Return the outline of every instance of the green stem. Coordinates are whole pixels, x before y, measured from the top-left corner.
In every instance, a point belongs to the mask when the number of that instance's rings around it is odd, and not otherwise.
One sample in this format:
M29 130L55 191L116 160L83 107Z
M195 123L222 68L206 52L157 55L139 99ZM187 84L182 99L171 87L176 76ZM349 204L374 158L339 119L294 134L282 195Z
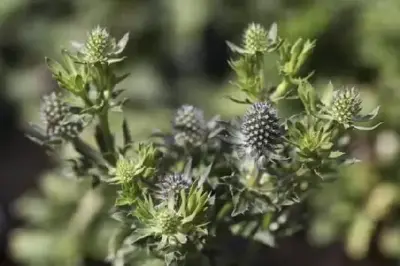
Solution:
M102 112L98 114L99 120L99 126L103 134L103 140L106 147L106 152L104 155L104 157L110 164L115 165L116 161L115 152L114 141L110 128L109 124L108 109L106 105Z

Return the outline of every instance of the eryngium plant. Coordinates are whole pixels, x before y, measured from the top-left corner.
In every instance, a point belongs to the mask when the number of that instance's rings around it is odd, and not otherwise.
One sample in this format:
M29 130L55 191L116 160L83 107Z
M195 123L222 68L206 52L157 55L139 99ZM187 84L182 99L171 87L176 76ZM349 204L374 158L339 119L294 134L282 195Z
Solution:
M133 142L128 121L124 120L121 126L122 141L117 141L109 126L109 113L115 107L122 107L118 85L127 75L118 75L117 64L123 60L122 53L128 41L128 33L119 42L104 28L96 27L83 43L74 43L75 50L62 50L63 62L47 59L48 66L59 85L60 92L44 96L42 108L44 124L27 126L27 135L59 158L59 147L68 143L75 148L77 157L62 160L50 183L71 185L45 185L41 196L29 196L29 200L40 207L38 212L31 208L17 208L29 226L18 231L12 245L14 257L28 265L82 265L85 258L94 257L116 266L141 264L148 260L157 260L168 265L234 265L224 250L226 237L234 235L273 246L275 240L301 229L307 213L303 205L312 193L321 190L325 182L335 182L341 169L358 161L347 154L342 140L353 130L367 130L375 127L363 127L358 123L372 120L378 114L378 108L366 115L362 114L362 99L356 88L346 89L334 88L331 83L321 94L309 81L310 75L300 76L301 68L315 46L313 41L300 39L293 43L279 37L276 23L269 30L253 22L244 32L242 45L238 46L227 42L233 53L230 63L237 77L232 82L246 98L229 97L236 103L248 105L246 112L235 118L222 118L217 115L208 120L201 109L189 104L180 106L171 120L171 132L156 132L147 140ZM268 88L264 74L264 57L272 52L278 55L278 73L281 77L280 83ZM304 110L287 118L279 107L298 100L303 104ZM89 145L79 134L84 130L93 133L96 146ZM37 239L42 239L43 245L55 248L37 249ZM98 225L107 224L107 229Z

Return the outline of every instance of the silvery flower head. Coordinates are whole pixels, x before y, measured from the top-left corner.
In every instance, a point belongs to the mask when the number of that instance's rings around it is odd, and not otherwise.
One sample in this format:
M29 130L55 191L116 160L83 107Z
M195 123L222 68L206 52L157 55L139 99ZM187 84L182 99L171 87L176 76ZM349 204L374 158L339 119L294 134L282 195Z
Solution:
M245 114L236 126L228 130L231 136L230 142L236 146L239 157L249 157L257 160L263 157L269 159L276 157L276 153L278 146L282 144L284 132L282 127L280 124L276 109L269 103L265 102L258 102L250 106L247 110Z
M193 183L193 181L191 177L183 173L171 173L160 177L156 186L157 186L156 197L161 200L167 200L169 197L177 195L181 190L185 190L190 188L190 187Z
M167 200L169 197L177 195L181 190L184 190L189 189L193 182L192 178L188 175L184 173L171 173L163 176L160 176L157 184L155 185L157 186L156 197L161 200Z
M66 121L70 114L70 108L68 104L62 100L62 96L58 93L52 92L52 93L43 97L42 102L40 108L41 119L46 127L46 134L50 139L55 138L74 138L81 132L83 128L83 123L76 121Z
M192 146L198 146L202 144L205 140L207 136L207 124L204 117L203 111L191 105L184 105L177 109L173 120L174 138L176 143L181 146L191 145Z

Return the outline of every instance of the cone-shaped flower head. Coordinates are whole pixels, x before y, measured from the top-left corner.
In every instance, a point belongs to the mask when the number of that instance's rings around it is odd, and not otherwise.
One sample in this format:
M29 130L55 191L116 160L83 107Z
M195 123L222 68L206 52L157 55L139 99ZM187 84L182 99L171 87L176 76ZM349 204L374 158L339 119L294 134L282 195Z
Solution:
M334 91L334 93L330 112L333 118L334 119L341 123L348 124L352 122L353 118L359 114L361 110L361 98L359 92L356 88L352 87L353 88L347 88L343 90L338 90Z
M41 119L45 125L46 129L46 133L49 138L57 138L61 137L70 138L76 137L82 130L83 126L81 122L73 121L66 121L66 119L70 114L70 109L67 103L62 100L62 96L59 94L54 92L50 94L43 97L40 109Z
M197 146L203 143L206 137L207 129L207 125L202 110L190 105L184 105L177 109L173 122L174 134L175 140L177 144L183 146L188 145Z
M115 175L119 181L123 183L124 182L131 181L137 173L137 168L135 164L131 160L125 159L119 159L117 162L115 171Z
M115 38L111 37L107 30L98 26L90 32L87 40L84 47L85 60L90 63L103 62L107 61L110 53L112 53L116 46L116 42Z
M251 54L255 54L257 52L261 52L261 53L265 52L268 48L268 32L262 25L254 23L251 23L245 31L243 38L244 48L247 52Z
M238 155L241 157L246 156L254 159L258 159L262 156L269 158L273 157L276 153L278 145L283 143L283 136L284 132L282 127L279 122L276 109L269 103L265 102L259 102L250 106L241 120L238 124L229 130L231 137L230 142L237 146Z

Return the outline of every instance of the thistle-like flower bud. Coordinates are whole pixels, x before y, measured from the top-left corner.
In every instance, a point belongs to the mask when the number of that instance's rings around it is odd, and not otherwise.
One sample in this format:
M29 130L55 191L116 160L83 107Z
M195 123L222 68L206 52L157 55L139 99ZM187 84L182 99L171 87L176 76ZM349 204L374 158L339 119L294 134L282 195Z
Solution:
M156 225L163 235L172 235L178 232L179 227L181 223L181 217L178 216L174 211L167 209L160 211L156 217Z
M268 32L262 25L254 23L251 23L245 31L243 38L244 48L248 53L254 54L258 52L262 52L261 53L265 52L268 48Z
M268 103L264 102L254 104L248 109L243 118L241 126L241 131L243 139L243 145L247 154L259 156L264 155L268 155L268 153L274 153L277 145L283 142L283 131L278 118L276 109Z
M98 26L93 30L89 34L88 38L85 44L84 49L85 60L89 63L106 62L109 56L109 54L113 52L116 46L116 42L115 38L111 37L107 30Z
M350 124L355 116L358 115L361 110L361 100L359 92L356 88L352 87L353 88L347 88L343 90L338 90L334 91L334 93L330 112L333 118L334 119L341 123Z
M172 196L177 194L182 190L184 190L189 189L193 182L190 178L187 178L184 174L178 173L173 173L161 177L157 186L159 190L157 192L156 197L162 200L166 200L167 199L172 195Z
M132 179L135 175L137 170L134 163L132 161L125 159L119 159L117 162L115 171L115 175L118 181L121 182L126 182L132 180Z
M206 136L207 128L206 122L202 110L190 105L182 105L176 112L173 122L174 134L175 140L178 144L183 146L188 144L190 145L197 146L201 144L204 140Z
M60 94L54 92L50 94L43 97L40 109L41 119L45 125L46 129L46 133L49 138L57 138L61 137L68 138L73 138L77 136L82 130L83 126L81 122L72 121L68 122L64 120L70 115L70 109L67 103L63 101Z

